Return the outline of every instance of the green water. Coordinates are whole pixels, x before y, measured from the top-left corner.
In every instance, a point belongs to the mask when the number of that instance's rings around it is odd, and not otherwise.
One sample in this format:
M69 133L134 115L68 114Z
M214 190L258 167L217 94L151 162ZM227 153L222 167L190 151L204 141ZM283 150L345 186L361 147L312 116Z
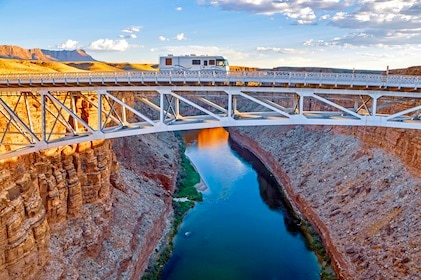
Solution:
M312 279L320 279L320 267L315 254L306 247L304 239L300 233L290 226L289 219L283 206L280 193L274 185L257 173L250 164L233 151L226 141L212 145L199 148L198 142L193 139L187 143L186 154L194 164L208 188L204 193L204 201L196 205L186 216L174 240L174 251L164 270L162 279L182 280L197 279L203 280L266 279L270 280L281 279L287 280Z

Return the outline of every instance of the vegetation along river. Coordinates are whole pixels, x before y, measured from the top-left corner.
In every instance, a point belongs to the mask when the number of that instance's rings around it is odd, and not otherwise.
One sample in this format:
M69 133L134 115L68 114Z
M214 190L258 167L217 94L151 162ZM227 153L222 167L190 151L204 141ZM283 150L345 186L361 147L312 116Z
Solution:
M187 146L186 154L195 166L207 188L203 194L203 201L197 204L185 217L174 240L173 252L163 271L162 279L180 280L199 279L203 280L210 279L244 280L251 279L267 280L284 279L304 280L320 279L320 267L316 255L306 247L304 238L291 221L283 204L282 195L269 176L262 176L259 168L254 166L231 148L228 142L228 133L222 129L211 129L185 133L184 138Z

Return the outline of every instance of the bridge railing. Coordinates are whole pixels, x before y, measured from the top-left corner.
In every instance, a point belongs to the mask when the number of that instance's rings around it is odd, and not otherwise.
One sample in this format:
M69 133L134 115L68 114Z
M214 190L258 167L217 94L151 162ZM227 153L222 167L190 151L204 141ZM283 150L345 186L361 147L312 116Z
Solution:
M53 83L59 83L63 84L84 82L92 83L129 82L169 82L173 81L196 82L253 82L270 83L307 84L318 84L364 86L393 87L421 88L421 77L419 76L347 73L299 72L277 71L256 71L250 72L246 71L232 72L228 73L222 72L196 71L122 71L120 72L82 72L50 73L34 73L12 74L0 75L0 85L19 84L24 84L29 85L34 84Z

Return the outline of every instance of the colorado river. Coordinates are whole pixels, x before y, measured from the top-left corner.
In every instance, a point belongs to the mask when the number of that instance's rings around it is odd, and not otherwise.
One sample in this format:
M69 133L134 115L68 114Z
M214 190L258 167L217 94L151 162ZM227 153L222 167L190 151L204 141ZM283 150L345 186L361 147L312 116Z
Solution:
M228 135L223 128L186 133L184 137L187 146L186 154L196 167L207 189L203 193L203 202L198 203L186 216L174 240L174 251L164 270L162 279L181 280L197 279L206 280L222 279L233 280L295 279L320 279L320 267L315 254L306 247L303 236L288 225L288 218L281 201L280 193L246 161L233 151L228 143Z

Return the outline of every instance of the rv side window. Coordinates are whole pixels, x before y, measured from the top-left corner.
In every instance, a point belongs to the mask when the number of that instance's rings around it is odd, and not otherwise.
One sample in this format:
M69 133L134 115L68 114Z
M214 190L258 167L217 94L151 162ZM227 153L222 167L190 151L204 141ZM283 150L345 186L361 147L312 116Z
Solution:
M217 66L227 66L228 64L227 65L226 60L217 59L216 62Z
M209 60L209 65L215 65L215 60Z
M204 60L204 66L207 66L208 65L208 61L206 60Z
M172 58L166 58L165 61L165 65L172 65Z
M192 60L192 64L195 65L200 65L200 63L201 65L200 60Z

